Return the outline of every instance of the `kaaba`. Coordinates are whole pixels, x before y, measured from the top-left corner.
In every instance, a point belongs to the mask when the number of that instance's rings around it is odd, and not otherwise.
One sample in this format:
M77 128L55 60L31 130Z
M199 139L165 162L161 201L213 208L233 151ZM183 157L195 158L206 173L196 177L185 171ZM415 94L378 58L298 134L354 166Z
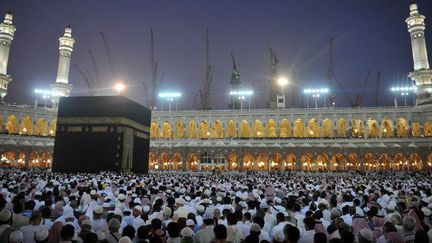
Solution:
M148 173L149 143L149 136L151 117L151 110L123 96L82 96L80 97L62 97L59 102L57 124L52 167L53 172L62 172L66 173L107 171L144 173Z

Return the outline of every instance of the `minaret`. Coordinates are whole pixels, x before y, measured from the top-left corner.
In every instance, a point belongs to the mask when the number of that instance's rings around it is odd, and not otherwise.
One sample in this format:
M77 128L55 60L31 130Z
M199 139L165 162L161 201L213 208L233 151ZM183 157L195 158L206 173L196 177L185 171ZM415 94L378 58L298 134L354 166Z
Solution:
M69 24L65 29L64 35L59 38L59 51L60 49L59 58L58 71L56 81L55 83L51 85L52 91L52 95L51 99L53 103L53 106L57 106L60 97L67 97L72 89L72 85L68 83L70 64L71 55L73 50L73 46L75 41L72 37L72 30Z
M425 16L420 14L416 3L411 3L409 9L410 7L410 16L406 20L406 21L411 38L412 51L414 66L414 70L409 75L413 82L416 88L416 101L417 105L432 104L432 71L429 65L427 50L425 36Z
M4 23L0 23L0 91L1 101L7 94L8 84L12 81L11 77L7 73L7 68L9 56L10 46L14 36L16 29L12 22L13 17L10 11L5 15Z

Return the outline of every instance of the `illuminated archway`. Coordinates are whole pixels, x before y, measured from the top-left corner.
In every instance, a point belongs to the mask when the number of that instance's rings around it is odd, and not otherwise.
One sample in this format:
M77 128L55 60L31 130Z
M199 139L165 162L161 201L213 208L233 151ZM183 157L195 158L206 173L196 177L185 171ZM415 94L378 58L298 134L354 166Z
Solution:
M216 120L213 124L212 131L212 138L217 139L222 139L223 137L223 129L222 122L220 120Z
M52 157L51 153L49 151L45 151L39 154L39 167L46 168L47 168L51 167Z
M311 138L316 138L320 137L320 128L318 122L315 118L313 118L309 120L308 125L308 137Z
M414 153L410 155L410 159L403 164L408 167L404 167L404 169L412 171L418 171L422 170L422 166L423 167L421 158L418 153Z
M412 122L412 126L411 135L414 137L420 137L421 135L421 126L419 122Z
M331 167L330 167L332 171L344 171L345 169L345 159L343 155L344 154L338 153L334 154L333 153L331 160Z
M385 171L390 170L391 165L390 164L390 158L388 154L386 153L382 153L378 158L378 166L377 170L381 171Z
M327 118L323 120L322 129L322 137L325 138L332 138L334 136L333 127L333 121Z
M389 119L384 119L382 122L382 137L387 138L389 138L394 137L394 133L393 124L391 120Z
M271 157L270 164L270 170L274 171L278 171L282 170L283 166L283 159L281 154L279 153L273 153Z
M326 171L328 170L328 166L329 160L328 155L324 153L320 153L319 155L318 153L315 164L316 169L314 170L322 171Z
M370 153L366 153L364 156L365 168L367 170L372 171L377 169L377 161L374 154Z
M25 167L26 165L26 156L24 151L22 151L18 152L17 166L20 167ZM51 162L50 160L49 162ZM51 159L52 161L52 158Z
M227 127L226 132L227 138L237 138L237 133L236 124L233 120L229 120L227 124Z
M240 127L240 137L243 138L250 138L250 133L251 135L249 124L246 120L242 120Z
M18 121L15 115L12 115L7 118L7 119L5 127L6 131L10 134L14 134L18 133L19 125L18 126Z
M304 171L311 171L313 170L313 166L314 158L312 154L308 152L306 153L304 153L301 157L301 170Z
M169 158L169 154L166 152L162 152L160 155L160 161L159 166L160 166L159 168L163 170L168 170L172 169L172 167L171 162Z
M201 121L200 126L199 135L200 133L200 138L202 139L206 139L210 138L211 133L210 135L209 125L207 121L205 120L203 121Z
M31 151L29 157L29 162L28 166L31 167L40 167L41 159L39 153L36 151Z
M185 138L184 137L185 134L184 129L184 125L182 120L177 120L175 124L174 137L174 138L179 139Z
M254 170L254 162L255 160L252 154L248 153L246 153L245 155L244 153L243 160L243 170L249 170L247 171Z
M290 123L287 119L283 119L280 124L280 137L283 138L287 138L291 137L291 128Z
M264 133L262 121L257 119L257 121L256 119L253 125L253 137L256 138L261 138L265 136Z
M346 129L347 131L346 126L346 120L342 117L338 119L337 124L337 137L340 138L345 138L347 136Z
M55 137L57 126L57 119L53 119L50 123L49 132L49 136L53 137L54 135Z
M346 165L348 170L359 170L360 168L360 162L358 157L356 153L350 153L347 158L347 162ZM364 165L365 167L366 169L366 165Z
M32 121L30 117L31 116L26 116L22 121L20 126L20 130L19 133L25 135L31 135L33 131L33 126Z
M231 152L227 155L228 169L229 170L239 170L240 167L237 154L235 152Z
M152 123L151 121L150 132L150 138L155 139L157 139L159 136L159 127L157 122L153 121Z
M292 171L297 169L297 162L296 155L294 153L290 153L286 155L285 160L285 170Z
M428 137L432 136L432 122L430 121L428 121L424 123L424 136L427 137Z
M377 138L379 135L379 128L378 124L376 120L372 118L369 118L367 122L368 126L368 138Z
M430 153L429 155L428 153L427 159L427 163L429 167L430 170L432 166L432 153Z
M48 132L48 125L45 119L43 118L39 118L35 126L34 133L34 135L41 136L47 136Z
M273 138L277 137L277 131L276 124L275 120L271 119L269 119L266 124L266 137L271 138Z
M197 138L197 129L195 120L190 120L188 124L188 138L192 139Z
M149 168L150 170L159 169L158 161L158 157L156 153L152 152L150 152L149 155Z
M181 154L177 152L178 153L174 153L172 157L172 166L174 170L181 170L182 168L182 156Z
M188 170L190 170L195 171L199 169L199 164L198 166L199 160L199 156L197 154L193 153L187 155L186 168Z
M13 151L7 151L3 153L2 154L0 158L0 165L6 167L16 166L16 157L17 157L15 152Z
M362 138L363 136L363 132L362 121L359 119L353 119L352 124L352 137L357 138Z
M397 122L396 131L397 137L401 138L403 137L407 137L408 135L408 124L406 120L407 119L402 118L398 118Z
M393 169L398 171L403 170L404 164L405 160L406 162L407 160L404 154L400 153L398 153L394 156L393 165Z
M163 122L162 129L161 138L166 139L171 139L172 137L172 131L170 123L168 121L164 121L166 122Z
M306 133L304 124L303 120L299 119L298 119L294 121L293 136L295 138L301 138L305 137L305 133Z
M257 170L263 171L267 171L269 169L268 162L269 161L267 153L261 152L263 153L259 153L255 161Z

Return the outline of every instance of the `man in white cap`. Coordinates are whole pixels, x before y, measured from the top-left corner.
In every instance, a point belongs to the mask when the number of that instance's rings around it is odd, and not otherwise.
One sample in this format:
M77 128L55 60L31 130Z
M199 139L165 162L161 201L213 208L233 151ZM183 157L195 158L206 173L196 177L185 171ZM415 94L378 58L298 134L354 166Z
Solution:
M41 229L37 231L36 231L34 235L34 238L35 242L46 242L48 239L49 233L48 229Z
M12 230L11 225L12 225L12 221L13 213L8 209L5 208L0 211L0 242L7 242L7 241Z
M196 243L209 243L215 240L215 234L213 230L214 226L214 222L213 211L215 211L211 208L207 208L203 216L203 222L204 220L203 228L196 233L195 237Z
M41 225L42 220L42 216L40 211L33 211L30 218L30 224L22 227L21 226L20 230L23 234L25 243L31 243L35 242L34 237L36 232L44 229L48 231L48 227L44 225Z
M93 217L91 220L91 222L92 230L96 232L99 231L105 231L109 228L105 219L103 219L103 207L99 205L97 205L93 210Z
M21 231L17 230L18 231L13 231L10 235L9 239L9 243L22 243L24 239L24 237Z
M119 233L120 223L118 219L114 218L112 218L109 222L108 227L109 231L105 232L105 239L110 243L116 243L121 238L121 234Z

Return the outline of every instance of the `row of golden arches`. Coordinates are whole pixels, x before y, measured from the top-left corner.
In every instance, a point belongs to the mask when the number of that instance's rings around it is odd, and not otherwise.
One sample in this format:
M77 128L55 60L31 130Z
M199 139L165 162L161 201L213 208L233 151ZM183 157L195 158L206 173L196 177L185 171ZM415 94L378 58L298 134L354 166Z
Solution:
M55 119L49 123L45 118L41 117L36 121L34 123L30 116L25 116L20 123L15 115L8 116L4 125L4 130L3 127L3 120L0 115L0 128L2 128L2 131L11 134L31 135L42 136L55 136L57 120Z
M216 164L212 165L200 163L200 155L196 153L188 153L185 159L185 164L186 170L211 170L215 167L224 170L240 170L238 169L248 170L277 171L288 170L317 171L341 171L352 170L356 171L360 170L377 171L402 170L418 171L423 169L423 162L418 153L405 154L403 153L396 153L393 157L386 153L382 153L378 155L371 153L367 153L360 157L357 153L350 153L346 156L341 153L337 153L330 155L323 153L319 153L315 156L310 152L302 153L299 159L294 153L285 154L277 153L268 154L263 152L255 156L251 153L244 153L242 160L243 165L241 169L239 154L238 156L235 152L231 152L226 157L226 164ZM158 155L152 151L149 155L149 169L154 170L179 170L183 169L183 159L181 153L175 153L171 156L166 152L162 152ZM432 167L432 152L427 156L427 163L428 167Z
M31 151L26 159L26 153L23 151L14 152L16 151L6 151L0 154L0 166L11 167L39 167L46 168L51 167L52 157L52 153L49 151L41 151L43 152L35 151Z
M259 119L254 121L251 128L247 120L242 120L237 128L235 120L229 120L225 125L219 120L214 121L211 128L209 122L206 120L201 121L198 127L195 120L190 120L185 128L185 122L181 120L176 121L173 129L169 121L165 121L160 125L155 121L151 122L150 135L152 139L169 139L196 138L207 139L212 138L216 139L227 138L288 138L292 137L297 138L331 138L336 137L340 138L351 137L361 138L366 136L369 138L386 137L406 137L410 135L414 137L427 136L432 136L432 121L425 122L422 129L420 122L412 122L410 130L409 124L405 118L398 118L394 127L392 120L386 118L382 120L380 125L374 118L368 119L364 128L361 119L353 119L350 131L348 128L346 119L342 118L338 119L336 123L336 130L333 126L333 121L327 118L323 120L321 126L316 118L312 118L308 122L306 127L305 122L301 119L295 120L292 124L286 119L280 120L279 127L274 119L269 119L265 124Z

